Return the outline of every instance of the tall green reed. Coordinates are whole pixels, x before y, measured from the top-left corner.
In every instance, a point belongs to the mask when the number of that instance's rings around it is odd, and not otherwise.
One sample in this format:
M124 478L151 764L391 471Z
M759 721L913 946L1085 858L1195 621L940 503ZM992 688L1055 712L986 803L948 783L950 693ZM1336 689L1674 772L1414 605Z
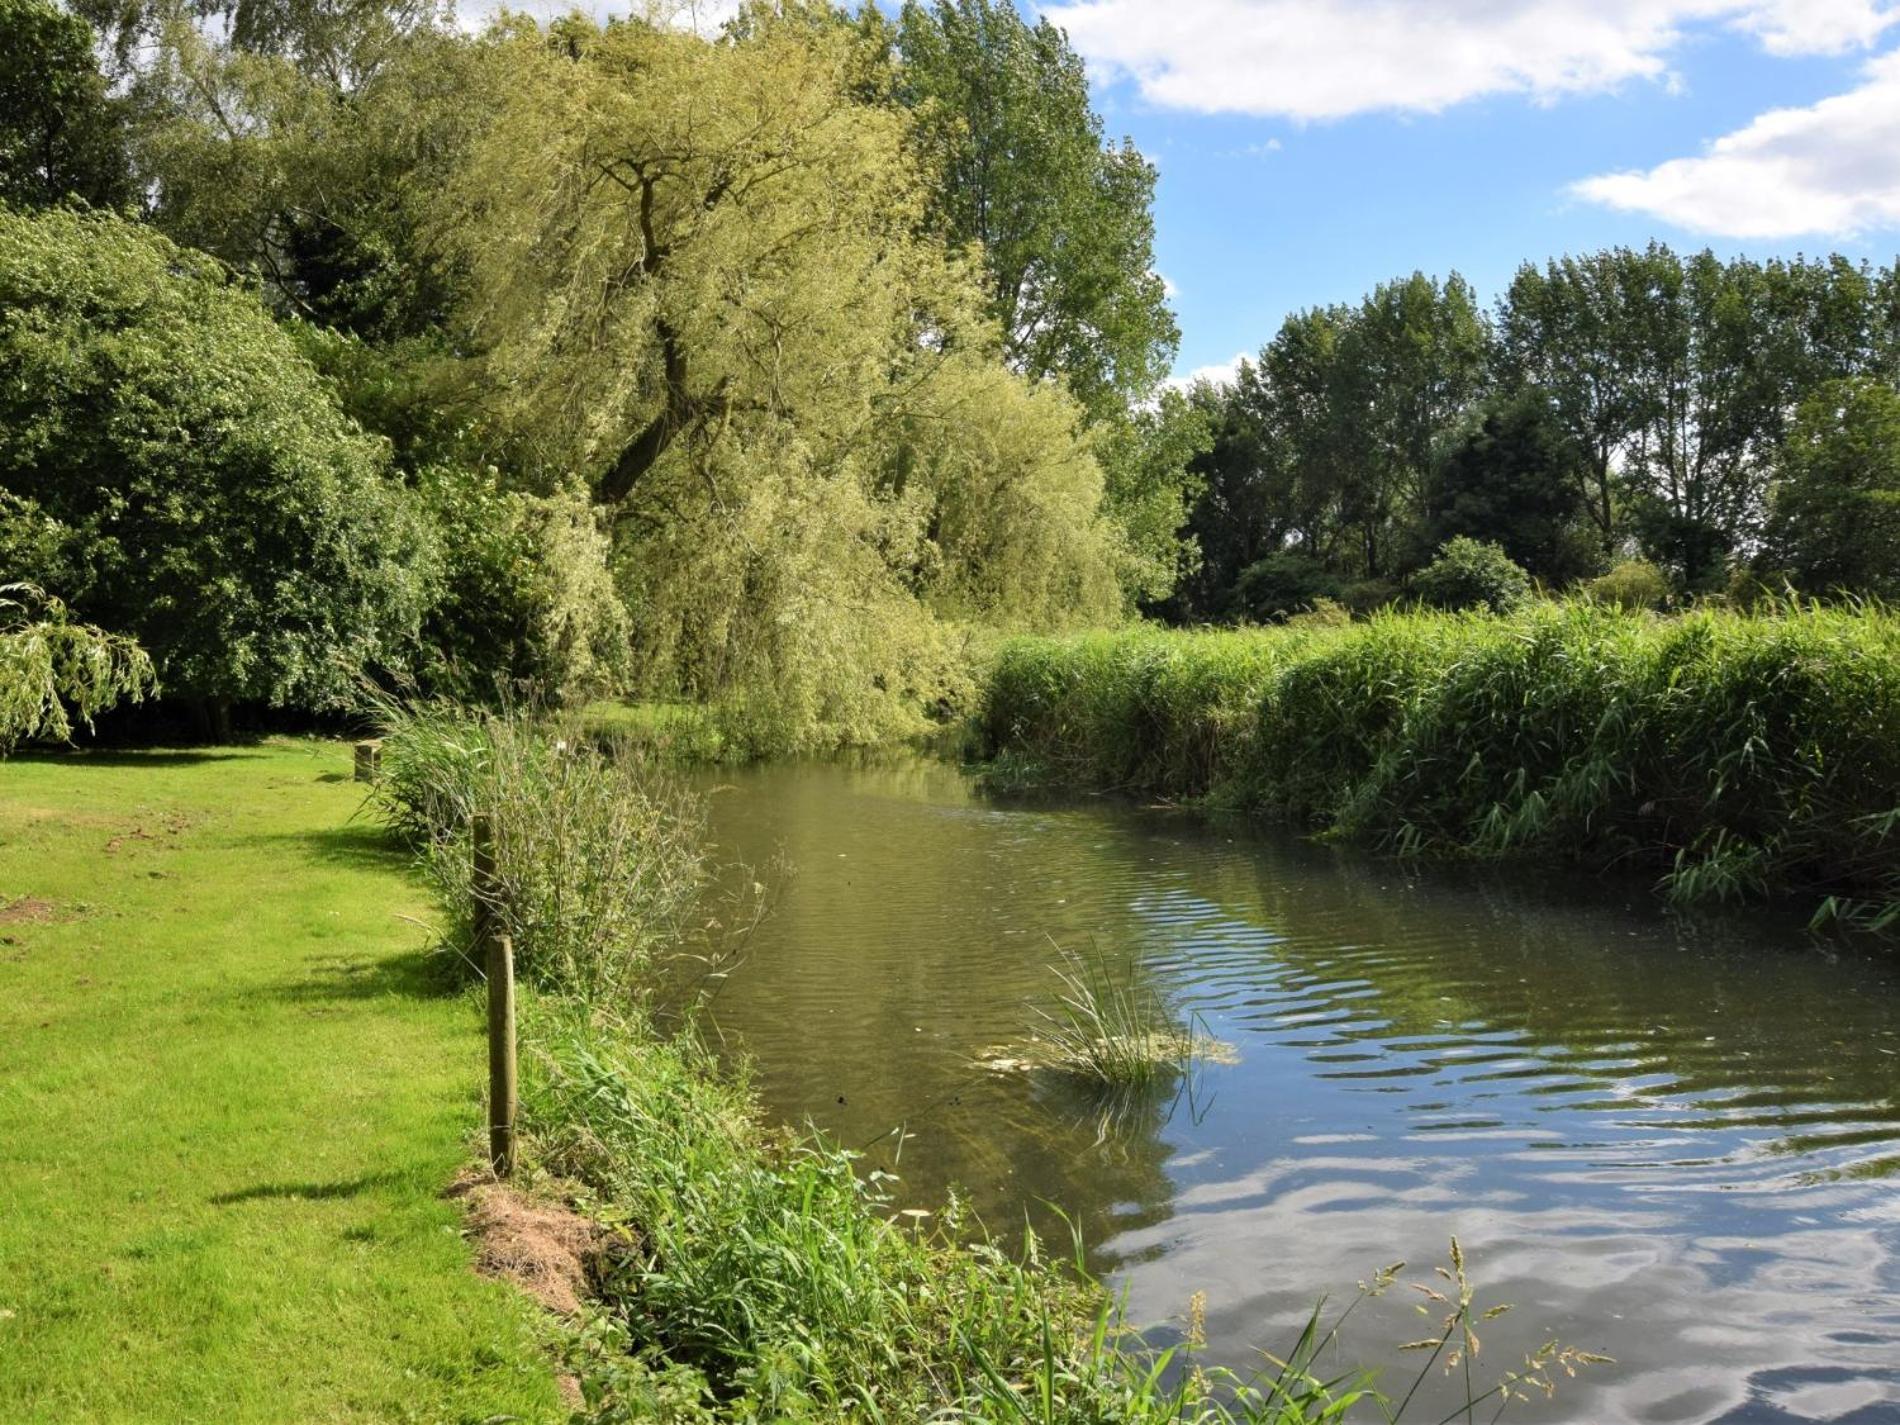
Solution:
M576 727L527 706L480 712L439 702L408 706L386 701L378 710L382 776L371 796L387 823L414 843L447 905L462 916L473 912L470 828L475 814L493 820L500 926L513 937L519 971L532 985L592 1002L628 1003L646 996L656 985L655 963L686 941L706 883L701 802L627 743L579 736Z
M1652 865L1670 897L1686 903L1795 892L1811 896L1829 917L1874 925L1900 915L1900 617L1876 606L1783 605L1756 615L1707 609L1668 619L1599 605L1542 603L1510 617L1388 612L1349 627L1207 633L1138 630L1065 639L1020 639L1002 648L989 677L979 728L984 752L1056 780L1220 804L1278 817L1309 831L1369 839L1404 851L1559 855L1595 865Z

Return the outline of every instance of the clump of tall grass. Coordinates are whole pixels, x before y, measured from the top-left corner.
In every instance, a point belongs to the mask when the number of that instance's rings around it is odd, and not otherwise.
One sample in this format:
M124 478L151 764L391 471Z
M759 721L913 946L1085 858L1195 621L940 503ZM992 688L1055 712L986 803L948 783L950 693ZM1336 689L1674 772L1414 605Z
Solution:
M1183 1023L1163 994L1132 967L1122 967L1099 956L1068 954L1052 969L1061 986L1050 1004L1034 1004L1041 1050L1038 1062L1078 1077L1092 1085L1111 1091L1136 1090L1179 1077L1217 1046L1193 1026Z
M483 712L445 703L384 704L378 708L382 775L372 797L387 823L413 841L446 904L460 916L473 912L471 826L478 812L491 818L497 885L494 912L513 941L521 977L542 988L599 1003L628 1003L652 990L654 961L684 940L705 883L702 805L627 743L578 737L573 728L525 706Z
M1873 923L1900 901L1900 618L1878 606L1783 605L1764 615L1705 609L1667 620L1602 605L1541 603L1508 617L1391 611L1349 627L1214 633L1137 630L1067 639L1019 639L1001 650L990 675L980 724L983 748L1073 782L1185 799L1201 798L1283 818L1306 830L1373 839L1402 850L1558 854L1596 865L1653 865L1674 899L1702 901L1791 892L1830 897L1829 914Z

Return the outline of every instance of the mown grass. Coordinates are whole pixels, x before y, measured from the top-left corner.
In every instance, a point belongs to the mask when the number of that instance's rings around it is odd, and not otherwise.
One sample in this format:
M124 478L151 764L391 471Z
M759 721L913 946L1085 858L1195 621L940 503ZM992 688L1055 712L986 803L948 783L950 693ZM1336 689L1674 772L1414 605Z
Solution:
M546 1351L548 1331L517 1293L474 1275L457 1208L441 1199L480 1118L480 1023L460 996L443 993L423 948L429 933L403 916L435 918L429 898L375 828L359 821L347 747L277 742L236 751L25 757L0 763L0 905L32 899L0 926L0 1421L416 1422L566 1419Z
M1510 617L1391 612L1345 627L1209 633L1142 630L1011 642L1000 652L987 682L978 735L1001 780L1043 779L1217 804L1283 818L1306 830L1371 840L1405 851L1556 855L1594 865L1654 866L1669 894L1682 902L1799 893L1830 914L1886 927L1900 921L1900 618L1879 608L1788 607L1765 616L1706 610L1666 619L1591 605L1542 603Z

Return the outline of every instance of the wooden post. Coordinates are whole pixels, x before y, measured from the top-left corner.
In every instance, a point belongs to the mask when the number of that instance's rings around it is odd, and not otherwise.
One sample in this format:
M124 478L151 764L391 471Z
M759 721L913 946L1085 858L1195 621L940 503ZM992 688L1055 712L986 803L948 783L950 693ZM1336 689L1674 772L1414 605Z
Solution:
M515 1157L515 1128L517 1109L517 1074L512 940L508 935L491 936L487 961L489 1052L489 1132L491 1163L495 1174L502 1179L512 1175Z
M512 941L499 927L499 885L495 867L493 824L490 815L478 812L472 820L472 880L475 944L487 979L489 1062L489 1136L491 1163L497 1177L510 1177L514 1165L517 1098L514 983Z
M372 783L377 780L380 772L380 741L369 740L356 743L354 749L354 778L357 782Z

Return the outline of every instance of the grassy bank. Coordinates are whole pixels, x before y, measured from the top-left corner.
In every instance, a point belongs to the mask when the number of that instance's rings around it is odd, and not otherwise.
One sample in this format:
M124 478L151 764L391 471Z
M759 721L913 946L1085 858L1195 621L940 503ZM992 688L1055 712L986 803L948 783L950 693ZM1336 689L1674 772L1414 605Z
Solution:
M1654 866L1672 897L1687 900L1793 893L1869 924L1900 919L1900 618L1880 610L1790 609L1768 617L1703 611L1667 620L1584 605L1542 604L1514 617L1391 613L1349 626L1210 633L1142 630L1008 643L994 664L979 717L983 751L1005 776L1215 803L1284 819L1306 830L1359 838L1407 851L1555 854L1597 866Z
M401 917L434 915L429 898L374 827L350 820L360 803L345 747L276 743L237 751L22 758L0 764L0 1328L0 1418L9 1422L565 1420L544 1349L546 1329L512 1290L474 1275L457 1208L441 1199L480 1114L481 1032L465 1001L438 992L422 929Z

